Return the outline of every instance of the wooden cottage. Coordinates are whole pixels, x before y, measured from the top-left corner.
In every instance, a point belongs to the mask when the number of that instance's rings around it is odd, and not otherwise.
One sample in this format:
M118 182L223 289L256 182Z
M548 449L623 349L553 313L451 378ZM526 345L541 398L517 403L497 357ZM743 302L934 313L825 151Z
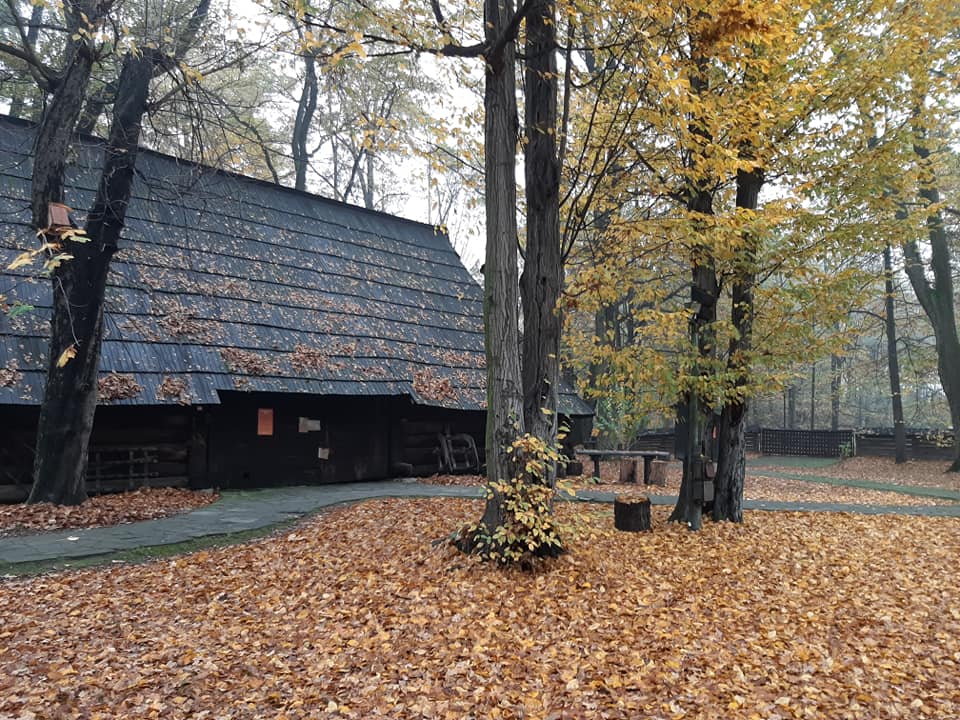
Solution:
M469 435L482 454L485 392L482 291L460 262L446 235L437 228L146 151L138 159L137 178L123 239L111 269L100 377L100 400L90 450L87 487L93 492L150 484L233 487L353 481L438 472L442 464L439 435ZM44 381L51 293L49 281L9 270L0 277L0 295L33 308L0 317L0 498L21 499L29 487L36 425ZM32 125L0 116L0 263L5 268L17 253L34 242L28 223ZM90 137L77 144L70 168L67 201L80 223L93 198L104 150ZM573 419L587 419L591 409L570 391L562 393L561 411Z

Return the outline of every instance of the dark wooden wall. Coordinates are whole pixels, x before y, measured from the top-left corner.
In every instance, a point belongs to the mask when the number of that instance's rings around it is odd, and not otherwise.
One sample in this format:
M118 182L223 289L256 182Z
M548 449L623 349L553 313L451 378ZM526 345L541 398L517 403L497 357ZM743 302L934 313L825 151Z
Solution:
M386 478L389 474L389 399L381 397L338 397L235 392L223 394L221 405L209 407L210 421L208 448L208 483L225 488L327 483ZM273 435L258 435L258 410L273 410ZM301 433L300 417L310 420L314 428Z
M484 459L485 433L485 413L481 411L462 411L413 405L407 398L395 398L392 405L392 410L395 420L395 431L391 439L392 457L392 466L396 474L407 474L417 476L427 476L436 473L440 470L438 449L439 445L438 435L444 433L452 435L467 434L474 438L482 466ZM398 467L399 463L410 467Z
M97 408L88 457L87 478L88 493L114 492L146 486L185 486L190 484L191 433L198 414L197 410L189 407L106 406ZM1 406L0 411L0 502L14 502L26 499L31 483L35 436L40 408L19 406Z
M102 406L97 411L88 467L88 491L92 494L119 491L144 486L175 486L236 488L374 480L405 475L426 476L439 471L438 434L470 434L474 439L483 464L485 413L413 405L407 397L320 396L234 392L225 392L220 405L198 406ZM30 488L38 407L5 406L0 411L0 503L24 500ZM258 435L258 410L273 410L273 434ZM301 433L301 417L313 422Z

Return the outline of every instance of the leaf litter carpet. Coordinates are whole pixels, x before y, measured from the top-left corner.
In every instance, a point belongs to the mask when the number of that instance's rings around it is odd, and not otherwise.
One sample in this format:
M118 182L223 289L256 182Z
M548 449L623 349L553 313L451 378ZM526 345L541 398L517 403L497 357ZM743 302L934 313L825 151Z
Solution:
M219 496L215 493L173 488L143 488L130 492L101 495L90 498L78 506L59 506L48 503L5 505L0 505L0 537L63 529L107 526L165 517L195 509L215 501Z
M699 535L666 523L666 508L654 508L654 533L614 532L610 508L565 504L558 510L578 532L568 554L525 571L486 566L436 541L479 515L483 505L475 501L427 499L371 501L334 510L265 540L138 565L120 565L0 582L0 718L765 718L960 718L960 598L955 569L960 546L960 523L956 519L794 513L748 513L744 526L707 523Z

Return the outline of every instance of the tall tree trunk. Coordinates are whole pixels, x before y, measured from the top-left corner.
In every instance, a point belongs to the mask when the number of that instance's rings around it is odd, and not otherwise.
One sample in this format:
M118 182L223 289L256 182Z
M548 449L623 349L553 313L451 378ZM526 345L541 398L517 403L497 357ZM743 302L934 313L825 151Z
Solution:
M891 391L892 409L894 424L895 452L895 464L902 464L906 462L906 442L898 350L896 330L895 311L894 282L891 247L888 242L884 250L883 256L885 283L885 327L887 343L888 372Z
M484 309L487 380L486 452L488 481L492 491L487 500L482 522L490 535L504 522L503 495L495 489L494 484L512 478L513 470L506 449L523 431L523 398L519 351L516 198L516 149L518 128L515 67L515 42L511 39L504 43L501 39L513 14L513 0L484 0L486 44L494 51L486 56L484 106L486 245L484 279Z
M786 396L787 410L786 427L789 429L795 429L797 422L797 394L798 390L796 384L791 384L787 389L787 398Z
M831 358L831 372L830 381L831 403L831 431L838 431L840 424L840 414L842 383L842 379L843 357L832 353Z
M34 229L43 232L50 243L58 243L61 237L49 227L49 204L64 202L64 172L70 144L88 85L95 56L92 42L77 37L68 41L63 69L38 129L34 147L31 192L31 222ZM34 470L34 482L29 501L49 500L63 504L79 504L86 496L82 473L85 466L85 447L75 462L81 465L79 473L47 474L41 466L56 461L61 454L70 452L70 448L46 447L44 458L38 439ZM99 22L98 6L91 2L74 2L68 6L74 17L85 14L94 26ZM48 368L47 388L58 371L57 363L61 350L57 351L52 342ZM58 278L65 265L54 273L53 293L55 306L59 300L61 314L71 308L63 303ZM42 411L39 430L57 420L56 415L45 418ZM77 245L77 250L82 252L85 245ZM54 325L53 339L58 331Z
M76 505L86 497L84 485L89 437L92 429L98 391L97 376L102 335L103 301L109 265L124 225L126 211L132 189L142 118L145 109L155 60L152 53L145 51L135 56L130 53L125 57L120 77L111 130L97 194L88 216L86 243L69 242L69 251L75 258L60 265L54 273L52 327L47 379L39 422L33 486L28 501ZM71 347L77 355L61 367L60 358Z
M48 206L50 202L62 203L64 199L64 175L68 152L90 79L95 53L92 40L74 36L78 38L69 40L65 55L65 63L37 133L34 147L31 192L31 215L33 228L39 231L48 227ZM94 26L99 22L98 5L92 0L69 3L73 16L86 15Z
M746 450L745 429L748 407L747 388L751 371L749 355L752 348L754 308L754 289L756 282L756 262L758 238L748 230L744 236L743 256L738 265L731 292L732 320L735 331L729 342L727 363L734 376L733 400L728 401L722 409L718 437L719 450L715 483L715 494L712 519L742 522L742 509L745 473L745 456ZM763 182L763 173L758 169L737 171L736 207L752 211L757 210L759 193Z
M700 360L710 358L715 351L713 339L713 329L716 321L719 286L713 259L706 248L701 246L694 250L692 262L691 302L698 308L690 323L691 342L697 357L694 374L704 372ZM705 421L705 402L693 391L686 393L682 402L686 407L687 433L687 446L684 459L682 480L678 499L669 521L687 522L692 529L700 529L702 514L702 504L694 498L693 478L691 472L693 461L705 452L707 425ZM688 201L688 210L699 215L712 215L713 194L705 190L696 190Z
M615 320L615 313L613 308L606 304L602 304L596 311L594 315L594 334L600 344L605 346L608 342L607 335ZM589 369L590 387L594 389L599 389L601 380L608 370L608 362L604 361L592 361ZM596 410L598 406L598 395L593 395L588 401L592 408Z
M815 430L816 406L816 362L811 363L810 388L810 409L809 428L812 432Z
M305 70L304 83L299 100L292 133L291 145L295 174L295 189L303 191L306 189L306 176L309 164L310 156L307 146L309 131L317 107L318 89L318 81L315 56L308 51L303 55Z
M940 192L935 183L936 174L931 162L930 150L921 140L913 147L926 176L930 178L922 183L919 190L920 199L933 210L928 211L926 226L929 245L929 266L932 282L928 281L923 257L916 241L909 241L904 246L905 270L915 293L934 330L940 381L948 402L954 434L954 459L948 471L960 473L960 338L957 331L950 245L942 214L939 210Z
M534 0L526 19L525 123L526 127L525 178L527 213L524 269L520 279L523 319L522 371L524 398L524 420L526 431L555 447L557 439L557 391L559 380L561 317L558 305L562 270L559 222L559 197L560 175L556 137L558 83L557 79L555 6L553 0Z
M364 158L365 168L364 180L362 184L362 191L364 202L364 208L372 210L376 209L375 194L375 156L371 151L367 151Z
M704 372L700 359L707 359L715 353L714 326L716 320L719 285L713 257L708 248L708 243L694 243L691 253L691 303L697 310L690 322L691 341L697 358L694 368L695 374ZM691 529L699 530L702 522L702 501L695 499L694 482L702 479L693 477L694 460L704 452L706 425L703 411L704 405L694 390L686 392L680 403L687 408L687 446L683 466L683 472L678 499L669 521L686 522ZM687 196L686 209L694 226L702 224L702 218L713 214L713 195L709 177L704 177L686 189ZM691 91L696 95L703 95L709 90L708 71L709 60L696 48L697 38L690 37L696 68L689 77ZM692 117L689 127L691 134L705 146L712 140L704 124ZM691 155L691 163L694 167L700 162L696 150ZM701 226L695 232L705 232Z

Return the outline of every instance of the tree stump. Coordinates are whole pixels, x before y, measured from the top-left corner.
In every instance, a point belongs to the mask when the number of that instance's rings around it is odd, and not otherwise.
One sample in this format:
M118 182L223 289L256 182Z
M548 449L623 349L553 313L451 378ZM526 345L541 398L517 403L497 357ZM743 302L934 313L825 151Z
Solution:
M573 460L568 462L566 468L567 475L571 477L578 477L583 475L583 463L577 460Z
M635 532L651 530L651 502L646 496L638 495L620 495L615 498L614 511L614 521L616 530Z
M638 472L638 461L631 459L621 459L619 466L619 483L636 483L642 471Z
M650 467L649 485L666 486L666 471L668 463L663 460L652 460Z

